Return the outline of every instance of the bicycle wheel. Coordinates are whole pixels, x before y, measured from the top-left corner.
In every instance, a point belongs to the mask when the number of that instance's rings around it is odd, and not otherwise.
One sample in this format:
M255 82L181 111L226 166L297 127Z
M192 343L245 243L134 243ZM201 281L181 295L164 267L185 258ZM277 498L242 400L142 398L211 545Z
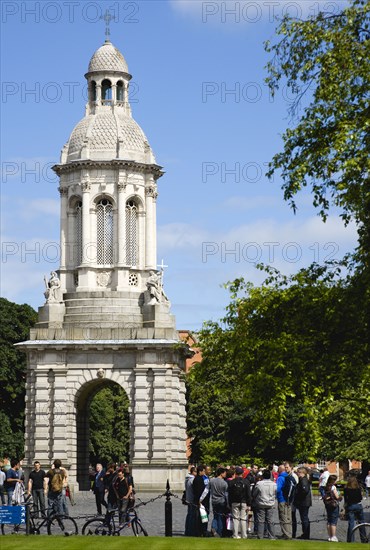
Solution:
M2 535L7 535L11 534L16 535L26 534L26 524L21 524L17 525L13 524L1 524L1 528L0 530Z
M48 535L52 535L73 536L78 534L78 528L76 523L74 519L68 516L56 515L49 520L47 525L47 529Z
M363 523L355 526L352 532L352 534L354 538L353 542L358 543L366 543L370 544L370 523Z
M110 536L112 531L111 524L106 523L101 519L91 519L85 523L82 529L82 535L91 535Z
M142 525L139 519L137 519L132 521L132 529L135 537L136 536L148 536L148 534L147 532Z

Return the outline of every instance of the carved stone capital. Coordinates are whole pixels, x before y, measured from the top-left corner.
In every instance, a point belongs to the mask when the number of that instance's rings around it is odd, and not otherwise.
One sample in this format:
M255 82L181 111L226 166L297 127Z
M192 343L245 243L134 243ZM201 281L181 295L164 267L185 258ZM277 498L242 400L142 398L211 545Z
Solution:
M158 196L157 187L156 185L151 185L145 188L145 194L147 197L151 197L155 200L156 200Z
M81 187L83 192L89 192L91 188L91 182L88 180L86 179L81 182Z
M61 197L67 197L68 195L68 188L66 187L59 187L58 190L60 194Z

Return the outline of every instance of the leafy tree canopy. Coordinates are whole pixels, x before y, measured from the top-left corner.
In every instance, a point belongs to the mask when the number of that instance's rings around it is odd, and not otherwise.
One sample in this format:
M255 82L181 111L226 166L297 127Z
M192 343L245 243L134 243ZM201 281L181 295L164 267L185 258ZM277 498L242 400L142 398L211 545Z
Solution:
M304 104L304 111L295 128L288 128L283 136L284 148L282 152L275 155L270 165L269 176L277 171L282 173L284 196L296 210L295 196L303 187L310 186L313 192L314 203L325 220L331 202L340 207L343 219L347 222L352 218L361 223L368 223L370 202L370 105L370 3L365 0L352 0L350 5L337 14L322 13L308 20L295 20L287 16L283 18L277 29L278 36L283 37L277 44L265 43L266 50L275 54L267 66L268 72L267 82L272 92L276 91L284 80L295 95L291 110L293 121L300 105Z
M37 319L37 314L28 304L18 305L0 297L0 316L1 320L0 329L0 446L0 455L7 454L13 457L22 457L24 446L24 418L25 396L26 361L26 355L17 349L14 344L28 339L30 331Z
M226 460L244 461L248 457L260 457L266 462L288 458L296 460L312 460L325 456L331 459L351 458L364 459L370 454L370 427L366 419L370 403L370 377L366 321L367 312L363 305L363 288L354 284L350 277L339 281L337 270L314 265L286 278L272 268L267 268L269 276L259 288L239 279L228 285L231 292L231 300L221 324L213 323L206 325L199 336L204 360L193 368L188 379L189 392L188 421L194 459L207 458L215 462ZM345 419L340 419L340 411L345 412Z
M130 441L129 420L129 400L124 390L118 384L114 384L99 391L93 398L90 405L90 460L93 465L99 462L106 463L112 461L117 462L129 459L129 445Z

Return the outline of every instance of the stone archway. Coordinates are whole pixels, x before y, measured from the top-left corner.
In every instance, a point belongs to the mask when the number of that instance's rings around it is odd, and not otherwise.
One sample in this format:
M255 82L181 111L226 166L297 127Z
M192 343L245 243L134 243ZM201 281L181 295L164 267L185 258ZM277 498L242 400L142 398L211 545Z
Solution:
M98 378L87 382L82 386L75 396L76 417L76 429L77 437L76 460L77 464L76 481L78 482L80 490L90 490L89 474L90 454L90 448L89 450L91 432L90 423L90 417L91 413L90 408L92 402L95 397L102 389L118 387L125 393L129 403L128 409L129 417L130 442L127 456L119 458L125 458L129 460L132 449L132 416L131 403L126 391L119 382L103 378Z

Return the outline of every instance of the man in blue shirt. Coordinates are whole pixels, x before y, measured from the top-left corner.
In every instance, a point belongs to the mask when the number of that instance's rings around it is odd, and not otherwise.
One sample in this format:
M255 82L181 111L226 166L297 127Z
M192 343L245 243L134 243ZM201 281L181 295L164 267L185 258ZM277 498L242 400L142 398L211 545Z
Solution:
M20 477L20 463L18 459L11 459L11 465L10 469L6 473L6 484L7 488L8 506L12 505L12 499L16 484L22 481Z
M285 484L287 477L291 474L292 470L292 466L290 462L286 462L278 467L277 490L278 512L280 525L282 532L282 538L286 540L292 539L292 513L291 506L284 497L283 492L283 488Z

